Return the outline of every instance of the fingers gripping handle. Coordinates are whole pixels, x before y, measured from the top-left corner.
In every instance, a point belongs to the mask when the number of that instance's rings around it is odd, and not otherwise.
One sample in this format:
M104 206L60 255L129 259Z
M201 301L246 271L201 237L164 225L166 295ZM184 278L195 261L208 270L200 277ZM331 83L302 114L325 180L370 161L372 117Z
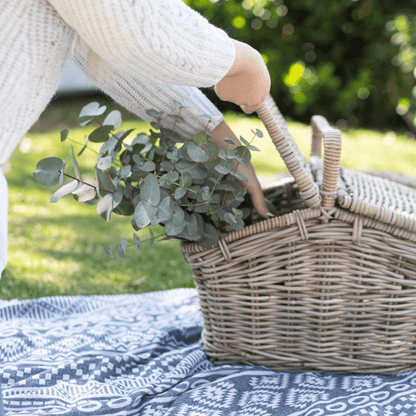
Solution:
M320 116L313 116L311 121L312 133L312 146L311 157L317 157L321 158L321 147L322 137L324 140L324 152L323 171L322 188L321 192L322 198L322 207L327 211L331 210L334 207L337 195L337 188L340 166L341 147L342 143L341 132L337 129L332 128L324 117Z
M283 130L279 124L279 111L272 97L269 95L257 111L259 117L265 126L272 140L299 188L301 196L309 207L316 208L321 205L321 198L317 184L313 180L307 171L304 166L304 160L297 148L291 137Z

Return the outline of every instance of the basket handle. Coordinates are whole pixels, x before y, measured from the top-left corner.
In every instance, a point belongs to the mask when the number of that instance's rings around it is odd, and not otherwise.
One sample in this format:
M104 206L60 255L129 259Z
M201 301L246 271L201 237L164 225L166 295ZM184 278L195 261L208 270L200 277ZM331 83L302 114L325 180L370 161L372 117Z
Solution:
M324 140L324 152L323 171L321 195L322 195L322 207L327 211L331 210L335 205L335 203L337 196L337 186L339 174L342 138L340 130L332 128L323 116L316 115L312 117L311 123L312 131L312 138L311 161L317 157L321 162L321 153L322 137Z
M318 185L314 181L310 173L305 168L305 160L287 129L285 122L281 128L283 118L270 94L256 112L265 126L272 140L299 188L300 194L309 207L314 208L321 206L321 198Z

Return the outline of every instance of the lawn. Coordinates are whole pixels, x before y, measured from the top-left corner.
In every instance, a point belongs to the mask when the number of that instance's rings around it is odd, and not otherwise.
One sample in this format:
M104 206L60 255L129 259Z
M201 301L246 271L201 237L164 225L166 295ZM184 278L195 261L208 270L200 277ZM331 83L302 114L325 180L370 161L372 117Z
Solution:
M151 249L145 246L141 254L135 249L129 248L124 259L118 257L111 261L102 248L103 243L113 248L124 236L131 242L133 229L128 218L114 215L109 224L97 215L93 205L77 203L70 195L53 204L48 202L55 189L41 186L34 180L33 175L37 162L44 157L57 156L64 159L71 151L71 142L60 143L60 130L69 126L72 143L77 152L85 140L92 127L77 128L76 119L82 107L93 99L89 96L75 101L55 102L48 107L39 121L21 142L8 164L4 168L9 184L9 262L0 284L0 299L18 299L60 295L97 295L145 292L180 287L193 287L191 270L182 258L178 241L156 242ZM416 142L403 135L367 130L344 130L343 135L342 165L357 169L386 169L416 176ZM287 170L267 135L262 139L256 138L255 144L262 152L253 152L253 163L259 176L270 176ZM248 139L252 137L251 129L259 128L266 132L259 119L229 113L225 118L236 133ZM310 130L308 126L290 121L289 127L303 153L308 155L310 147ZM135 132L148 131L149 125L123 111L123 129L136 128ZM89 171L94 166L95 154L86 151L78 160L82 172ZM145 228L139 234L144 241L150 233ZM153 229L154 235L162 235L162 229L157 227ZM113 104L106 102L110 109L119 108ZM97 97L102 104L106 100L102 97Z

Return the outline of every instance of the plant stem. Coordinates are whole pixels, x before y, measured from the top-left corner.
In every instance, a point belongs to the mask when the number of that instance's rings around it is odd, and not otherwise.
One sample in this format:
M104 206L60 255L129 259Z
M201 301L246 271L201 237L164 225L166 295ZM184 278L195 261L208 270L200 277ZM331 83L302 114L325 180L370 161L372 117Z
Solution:
M64 173L64 176L66 176L70 178L78 181L85 185L89 186L95 189L97 188L95 186L85 182L73 176L66 173ZM103 191L109 193L113 195L115 193L112 191L110 191L100 187L100 191ZM61 172L60 170L59 172Z

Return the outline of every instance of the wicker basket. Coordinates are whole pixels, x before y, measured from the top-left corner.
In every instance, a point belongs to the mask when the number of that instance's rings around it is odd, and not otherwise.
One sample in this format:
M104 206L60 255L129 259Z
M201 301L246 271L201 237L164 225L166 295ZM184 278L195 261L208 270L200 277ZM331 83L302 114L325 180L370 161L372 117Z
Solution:
M281 180L265 191L269 199L277 201L281 214L231 233L217 245L209 249L202 249L197 243L181 243L181 251L192 268L204 322L203 343L208 357L214 362L239 364L246 363L262 365L275 370L302 370L371 373L398 373L416 368L416 190L391 180L340 168L341 134L320 116L312 117L312 154L308 163L299 152L273 100L270 96L258 113L293 177ZM320 159L322 137L324 141L324 161Z

